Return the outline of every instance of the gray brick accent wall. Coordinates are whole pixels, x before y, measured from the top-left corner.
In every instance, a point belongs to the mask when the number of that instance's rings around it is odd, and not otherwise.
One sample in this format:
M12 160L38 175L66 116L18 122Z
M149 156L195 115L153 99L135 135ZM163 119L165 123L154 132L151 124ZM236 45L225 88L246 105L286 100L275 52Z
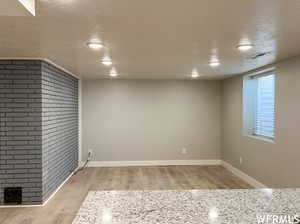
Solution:
M42 113L42 128L43 134L42 138L43 142L43 197L45 201L78 166L78 134L78 80L74 77L46 62L42 62L42 102L43 106Z
M0 178L0 204L2 204L4 198L3 189L6 187L22 187L23 191L23 204L40 204L46 200L78 165L78 80L72 76L53 66L45 62L38 60L0 60Z
M40 204L42 201L42 153L41 149L42 145L42 133L41 129L42 113L41 90L41 61L24 61L0 60L0 141L0 204L3 203L4 196L3 187L23 187L23 200L24 204Z

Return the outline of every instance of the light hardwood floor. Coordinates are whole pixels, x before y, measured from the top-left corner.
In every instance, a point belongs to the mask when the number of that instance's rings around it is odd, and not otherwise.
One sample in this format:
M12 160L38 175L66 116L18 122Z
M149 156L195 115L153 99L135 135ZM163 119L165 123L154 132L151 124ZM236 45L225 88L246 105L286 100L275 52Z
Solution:
M82 202L87 194L89 190L153 190L176 189L249 189L253 187L243 181L221 166L163 166L159 167L124 167L102 168L88 168L71 177L70 179L62 188L44 207L28 208L0 208L0 224L71 224Z

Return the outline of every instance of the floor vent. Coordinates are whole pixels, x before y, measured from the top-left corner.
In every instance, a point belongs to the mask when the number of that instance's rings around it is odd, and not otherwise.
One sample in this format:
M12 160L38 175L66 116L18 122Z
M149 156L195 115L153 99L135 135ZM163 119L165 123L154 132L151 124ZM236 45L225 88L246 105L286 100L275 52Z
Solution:
M4 203L7 204L13 204L11 205L18 204L22 204L22 188L20 187L9 187L4 189Z

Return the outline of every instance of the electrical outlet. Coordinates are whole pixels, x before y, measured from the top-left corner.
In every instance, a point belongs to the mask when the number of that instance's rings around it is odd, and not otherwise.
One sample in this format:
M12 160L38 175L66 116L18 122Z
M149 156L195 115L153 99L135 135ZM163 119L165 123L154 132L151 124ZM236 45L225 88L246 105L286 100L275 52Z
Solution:
M91 149L89 149L88 154L88 160L91 160L93 155L93 150Z
M186 148L182 148L181 153L183 154L187 154L187 149Z
M243 162L243 159L244 158L240 157L240 162L239 160L240 164L241 166Z

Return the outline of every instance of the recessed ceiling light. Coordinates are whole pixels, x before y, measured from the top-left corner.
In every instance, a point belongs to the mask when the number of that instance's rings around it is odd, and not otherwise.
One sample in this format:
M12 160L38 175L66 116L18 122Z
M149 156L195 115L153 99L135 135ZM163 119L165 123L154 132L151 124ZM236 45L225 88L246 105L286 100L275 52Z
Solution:
M117 77L118 75L118 74L115 68L113 68L110 70L110 74L108 74L112 77Z
M210 61L209 64L211 67L216 67L220 65L220 62L216 60L214 61Z
M192 78L198 78L199 76L199 74L196 68L194 68L191 75Z
M237 46L238 50L243 51L247 51L253 48L253 45L251 44L241 44Z
M110 57L108 56L104 56L106 57L103 57L102 61L101 61L103 65L109 66L112 65L112 61Z
M98 42L91 42L87 43L87 44L89 48L97 50L103 48L104 46L102 43Z

